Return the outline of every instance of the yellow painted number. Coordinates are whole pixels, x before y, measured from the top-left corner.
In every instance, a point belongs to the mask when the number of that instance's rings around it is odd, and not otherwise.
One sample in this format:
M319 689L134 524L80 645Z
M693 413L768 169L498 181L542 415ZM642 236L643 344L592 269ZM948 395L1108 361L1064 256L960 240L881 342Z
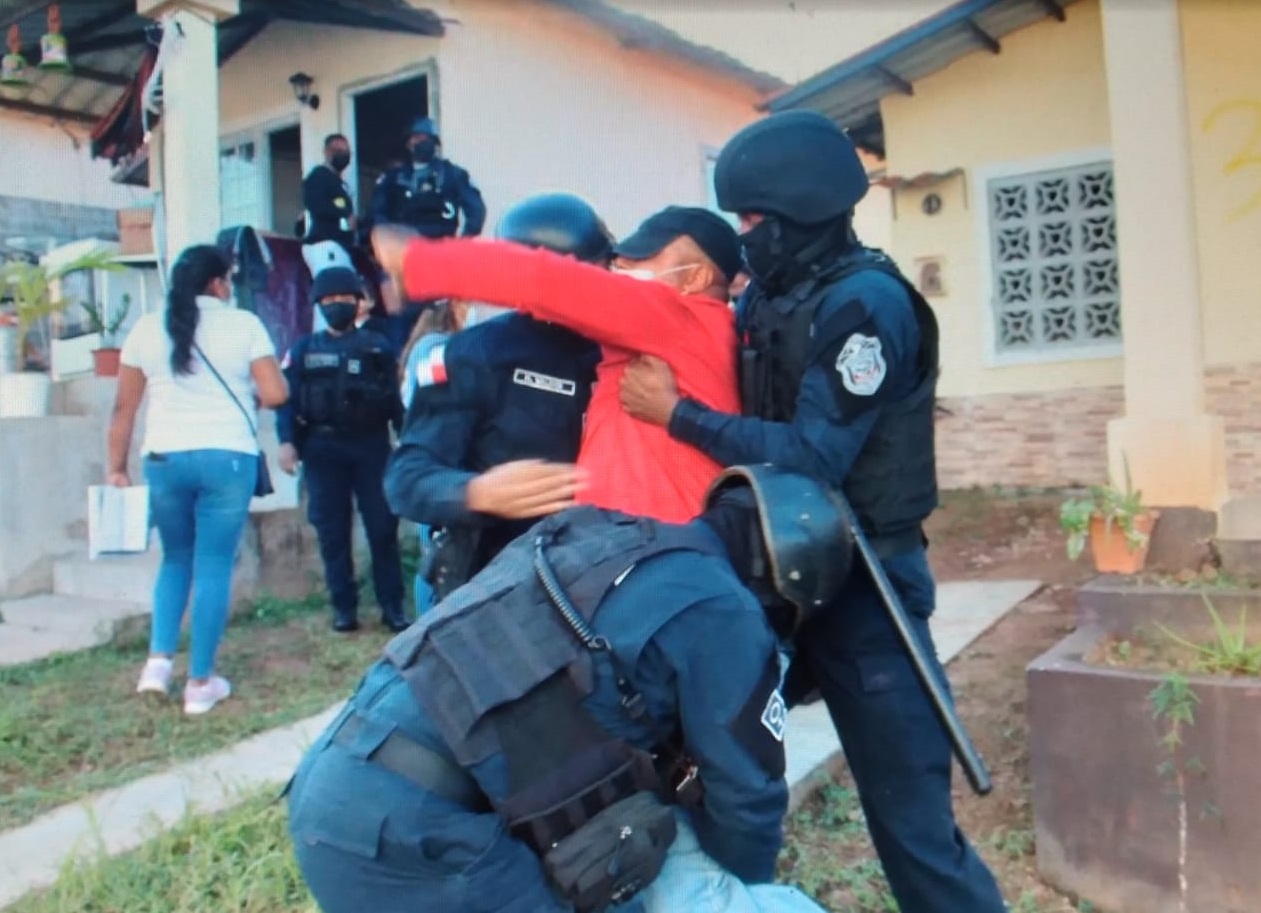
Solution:
M1225 175L1230 176L1249 168L1261 168L1261 99L1238 99L1223 103L1209 113L1203 123L1203 129L1206 133L1212 130L1222 116L1235 111L1249 111L1252 116L1252 128L1246 140L1239 149L1226 163L1223 169ZM1261 205L1261 188L1230 213L1227 220L1234 221L1244 216Z

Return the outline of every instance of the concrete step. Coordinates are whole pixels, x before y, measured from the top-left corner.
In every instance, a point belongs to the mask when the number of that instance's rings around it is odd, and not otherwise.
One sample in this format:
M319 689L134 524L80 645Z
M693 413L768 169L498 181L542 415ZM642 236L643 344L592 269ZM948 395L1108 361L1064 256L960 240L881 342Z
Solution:
M53 592L58 595L81 597L90 599L146 605L150 603L161 557L159 548L153 547L149 552L141 555L105 556L92 561L85 554L55 561L53 571Z
M34 661L57 653L74 652L109 643L125 626L142 623L149 613L148 605L141 603L93 599L63 595L45 594L22 599L0 602L0 666Z

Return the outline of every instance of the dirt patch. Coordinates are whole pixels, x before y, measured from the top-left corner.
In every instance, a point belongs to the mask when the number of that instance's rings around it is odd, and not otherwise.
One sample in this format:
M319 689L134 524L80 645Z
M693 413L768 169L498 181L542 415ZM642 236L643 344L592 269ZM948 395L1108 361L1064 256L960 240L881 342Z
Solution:
M960 714L991 772L994 788L989 797L974 797L961 773L956 770L955 801L960 825L993 870L1014 913L1074 913L1091 909L1045 885L1037 875L1028 765L1025 666L1076 628L1075 588L1095 576L1089 561L1069 562L1058 523L1060 494L996 496L980 491L946 493L941 508L927 524L933 570L939 580L1038 579L1046 586L1019 606L951 663L948 670ZM843 768L793 816L788 828L788 846L781 861L781 876L814 895L827 909L871 913L897 911L869 841L853 782Z

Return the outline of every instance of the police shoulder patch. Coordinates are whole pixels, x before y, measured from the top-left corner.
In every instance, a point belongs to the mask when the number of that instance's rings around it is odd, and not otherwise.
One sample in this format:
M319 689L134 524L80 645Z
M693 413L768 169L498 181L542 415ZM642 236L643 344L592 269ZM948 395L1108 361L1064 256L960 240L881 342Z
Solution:
M445 344L440 344L435 346L419 360L415 372L415 379L418 387L424 387L442 384L446 383L448 378L445 361Z
M761 723L778 742L783 742L785 732L787 716L787 709L786 704L779 690L775 689L770 695L761 715Z
M842 346L835 363L835 369L841 377L842 384L847 391L856 396L871 396L878 391L887 373L887 365L883 355L881 339L854 332Z

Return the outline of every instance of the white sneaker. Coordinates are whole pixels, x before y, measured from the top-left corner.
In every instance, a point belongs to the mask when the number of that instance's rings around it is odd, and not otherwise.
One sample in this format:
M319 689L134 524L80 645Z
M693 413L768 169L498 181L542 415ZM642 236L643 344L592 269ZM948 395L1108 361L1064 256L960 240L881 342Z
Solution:
M136 689L136 693L147 693L168 694L172 677L173 664L171 659L160 657L151 657L146 662Z
M220 702L231 695L231 686L228 680L219 676L212 676L206 684L198 686L186 685L184 692L184 710L187 715L200 715L208 712Z

